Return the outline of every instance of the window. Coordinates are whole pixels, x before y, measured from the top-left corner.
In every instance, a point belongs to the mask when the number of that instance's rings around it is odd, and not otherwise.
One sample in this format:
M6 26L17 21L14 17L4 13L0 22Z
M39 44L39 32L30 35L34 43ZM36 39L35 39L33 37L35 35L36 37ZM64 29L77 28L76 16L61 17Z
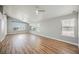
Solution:
M36 28L37 26L37 31L40 32L40 24L37 24Z
M70 19L62 20L62 35L67 36L74 37L74 31L75 23L75 19L73 18L74 19Z

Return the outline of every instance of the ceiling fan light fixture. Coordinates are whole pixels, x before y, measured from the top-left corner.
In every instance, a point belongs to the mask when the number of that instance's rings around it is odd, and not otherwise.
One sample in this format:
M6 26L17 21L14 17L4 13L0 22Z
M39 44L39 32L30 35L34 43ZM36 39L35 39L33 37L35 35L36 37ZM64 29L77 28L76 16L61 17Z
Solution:
M36 15L38 15L38 10L36 10Z

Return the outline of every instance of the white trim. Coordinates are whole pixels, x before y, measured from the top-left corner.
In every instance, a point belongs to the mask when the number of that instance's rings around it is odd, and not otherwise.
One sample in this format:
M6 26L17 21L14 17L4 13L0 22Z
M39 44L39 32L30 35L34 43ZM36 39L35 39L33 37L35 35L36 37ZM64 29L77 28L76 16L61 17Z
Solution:
M41 36L45 37L56 40L68 43L74 45L78 46L78 44L76 43L74 43L67 41L56 38L48 36L38 33L31 32L31 33Z
M24 31L26 30L22 31L15 31L7 32L7 34L17 34L24 33L28 33L30 31Z

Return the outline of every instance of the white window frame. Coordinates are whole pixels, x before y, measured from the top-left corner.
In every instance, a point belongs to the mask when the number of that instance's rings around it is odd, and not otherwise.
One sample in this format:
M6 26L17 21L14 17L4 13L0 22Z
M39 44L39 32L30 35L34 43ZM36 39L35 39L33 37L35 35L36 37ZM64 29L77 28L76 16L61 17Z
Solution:
M62 35L65 36L74 37L75 35L74 36L75 24L75 18L70 18L72 19L65 19L61 21L62 23Z

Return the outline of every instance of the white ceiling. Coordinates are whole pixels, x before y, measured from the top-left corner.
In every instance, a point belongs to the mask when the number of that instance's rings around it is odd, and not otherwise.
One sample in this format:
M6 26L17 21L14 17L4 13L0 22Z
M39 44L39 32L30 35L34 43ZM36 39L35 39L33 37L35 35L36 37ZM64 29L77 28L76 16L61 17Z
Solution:
M45 12L37 16L36 13L36 6L34 5L16 5L18 6L14 5L10 6L12 5L7 6L9 5L5 6L4 7L4 12L8 14L10 16L21 20L27 22L36 22L44 20L52 17L52 18L55 17L56 17L68 14L73 12L73 10L77 10L77 7L79 6L74 5L76 6L72 5L39 5L39 8L45 10Z

